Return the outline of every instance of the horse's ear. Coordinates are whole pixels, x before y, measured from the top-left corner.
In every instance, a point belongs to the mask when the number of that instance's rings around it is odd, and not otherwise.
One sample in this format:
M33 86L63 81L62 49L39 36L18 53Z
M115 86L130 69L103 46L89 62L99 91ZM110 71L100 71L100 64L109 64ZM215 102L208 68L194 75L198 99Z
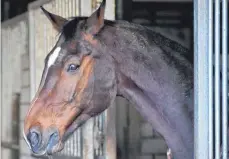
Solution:
M104 25L104 16L105 12L106 0L103 0L102 3L101 3L99 8L89 17L88 18L86 22L86 32L93 35L98 33L100 30Z
M49 12L41 6L40 7L41 9L49 20L50 20L54 28L59 32L60 32L62 27L68 20L62 17Z

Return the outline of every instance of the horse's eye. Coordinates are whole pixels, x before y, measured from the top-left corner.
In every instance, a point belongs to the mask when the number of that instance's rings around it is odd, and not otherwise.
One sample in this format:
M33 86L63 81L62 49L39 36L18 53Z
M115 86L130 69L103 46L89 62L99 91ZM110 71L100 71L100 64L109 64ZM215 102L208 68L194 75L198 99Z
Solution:
M70 64L68 67L67 71L70 72L76 71L79 67L79 65L74 64Z

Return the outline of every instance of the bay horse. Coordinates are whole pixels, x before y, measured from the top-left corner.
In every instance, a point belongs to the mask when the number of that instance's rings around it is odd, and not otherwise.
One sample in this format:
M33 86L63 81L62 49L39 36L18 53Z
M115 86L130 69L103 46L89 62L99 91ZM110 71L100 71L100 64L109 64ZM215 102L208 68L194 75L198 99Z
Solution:
M144 119L148 121L157 132L161 134L176 159L194 159L194 132L193 109L193 65L187 57L189 50L174 41L167 38L147 27L125 21L113 21L104 19L106 1L103 0L99 8L88 17L75 17L71 19L67 19L49 12L41 6L41 8L53 26L59 33L59 37L55 45L46 57L42 76L39 87L34 98L31 103L30 108L25 118L23 132L25 140L32 152L36 155L51 155L62 150L65 142L73 132L89 119L99 114L108 108L114 101L117 96L121 96L133 103Z

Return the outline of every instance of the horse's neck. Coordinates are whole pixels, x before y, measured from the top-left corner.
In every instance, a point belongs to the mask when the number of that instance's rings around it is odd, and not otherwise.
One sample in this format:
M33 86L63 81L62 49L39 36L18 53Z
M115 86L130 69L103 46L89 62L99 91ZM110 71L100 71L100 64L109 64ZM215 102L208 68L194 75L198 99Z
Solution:
M193 69L191 65L188 61L182 54L183 50L175 50L170 47L174 42L168 39L167 40L168 45L163 45L163 41L165 39L157 41L160 36L152 31L140 26L131 26L127 23L123 24L118 24L105 27L103 34L99 38L104 44L102 45L109 49L104 55L112 56L116 65L116 72L125 76L128 82L132 82L141 92L155 104L144 106L147 107L157 106L165 113L171 113L169 108L174 109L169 105L178 105L183 107L183 102L189 98L193 79L192 77ZM175 47L179 45L174 43ZM129 99L133 101L138 99ZM131 98L138 98L135 96Z
M191 88L187 88L192 85L192 68L185 59L180 56L180 54L167 47L167 48L160 47L146 39L143 32L141 37L137 39L130 37L129 42L126 38L120 39L114 39L112 40L117 41L120 49L115 50L110 52L115 60L117 68L116 68L118 83L118 93L135 105L136 108L145 119L152 124L153 128L161 134L165 139L168 145L174 152L176 158L193 158L193 127L187 107L185 108L186 97L189 101L190 95L185 93L190 92ZM130 32L129 34L123 36L129 36ZM136 35L141 35L136 33Z
M121 95L134 105L137 110L145 120L149 122L157 132L158 132L163 136L165 140L168 145L168 147L172 149L174 157L178 159L193 159L193 141L192 126L190 122L189 118L187 118L187 114L182 112L183 109L178 108L178 110L173 112L172 109L176 109L176 106L169 106L168 111L172 114L164 114L159 105L152 100L147 94L145 94L143 90L136 85L134 81L124 75L120 73L118 76L118 94ZM180 133L176 126L179 126ZM174 118L174 114L179 116ZM174 123L179 125L173 125ZM179 120L182 121L183 122L179 122Z

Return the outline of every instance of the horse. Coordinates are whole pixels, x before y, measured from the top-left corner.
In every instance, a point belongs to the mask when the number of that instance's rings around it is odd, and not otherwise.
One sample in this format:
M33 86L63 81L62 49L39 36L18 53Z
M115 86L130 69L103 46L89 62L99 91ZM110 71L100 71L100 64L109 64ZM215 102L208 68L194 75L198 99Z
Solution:
M41 6L41 9L59 35L58 39L55 45L45 58L44 67L39 87L31 103L24 121L23 135L26 142L33 153L38 156L47 155L52 155L62 150L65 142L74 131L81 126L89 119L101 113L109 107L114 101L117 95L126 99L133 104L142 117L152 125L153 129L157 131L164 139L170 149L173 156L177 159L194 159L194 141L193 96L194 92L193 77L194 73L193 64L188 58L189 50L178 43L165 37L148 27L122 20L108 20L104 18L106 4L106 0L103 0L99 7L89 16L66 18L60 16L49 12Z

